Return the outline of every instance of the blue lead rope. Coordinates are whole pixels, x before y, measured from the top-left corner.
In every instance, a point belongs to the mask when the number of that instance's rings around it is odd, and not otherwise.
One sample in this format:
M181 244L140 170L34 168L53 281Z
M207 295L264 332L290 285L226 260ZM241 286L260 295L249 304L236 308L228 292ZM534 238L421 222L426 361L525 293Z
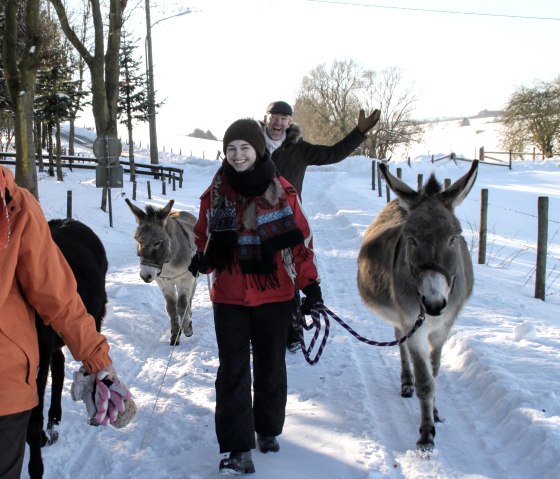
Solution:
M368 339L362 336L355 331L345 322L322 303L316 303L310 308L312 321L309 325L299 310L294 313L292 320L294 328L299 332L299 336L300 342L305 359L310 365L314 365L319 361L327 341L330 330L330 325L329 316L339 323L343 327L353 336L360 341L370 345L384 347L400 345L413 336L423 323L425 319L425 315L422 309L415 323L409 332L405 335L395 340L382 342ZM314 358L311 358L311 353L321 333L321 318L323 318L325 325L324 334ZM304 330L309 331L315 329L313 336L308 347L305 346Z

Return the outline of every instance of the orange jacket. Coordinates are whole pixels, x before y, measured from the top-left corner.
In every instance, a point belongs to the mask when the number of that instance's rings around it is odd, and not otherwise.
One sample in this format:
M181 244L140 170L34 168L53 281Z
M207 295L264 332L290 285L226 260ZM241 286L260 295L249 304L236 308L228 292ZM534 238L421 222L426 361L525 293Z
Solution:
M0 165L0 187L6 194L9 228L9 240L6 248L0 248L0 416L32 409L38 402L36 379L39 358L37 334L35 326L35 309L47 324L63 337L75 360L82 361L89 372L96 372L110 365L109 346L105 337L96 331L94 319L88 314L78 294L74 276L64 257L52 239L47 222L39 204L30 192L16 186L12 171Z

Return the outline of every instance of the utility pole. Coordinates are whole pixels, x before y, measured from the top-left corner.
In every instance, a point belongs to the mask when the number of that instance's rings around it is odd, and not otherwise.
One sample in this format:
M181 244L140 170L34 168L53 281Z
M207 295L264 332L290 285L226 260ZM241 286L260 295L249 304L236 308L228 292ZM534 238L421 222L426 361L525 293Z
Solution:
M151 28L150 5L149 0L145 0L146 20L146 25L147 31L145 44L147 64L147 69L146 74L147 78L148 102L149 139L150 143L150 160L151 164L159 164L157 138L156 118L155 97L153 73L152 42L151 37Z
M188 14L194 11L189 8L176 14L162 18L152 24L151 21L149 0L145 0L146 20L146 28L147 30L145 42L146 72L147 83L148 103L149 136L150 146L150 159L151 164L159 164L157 138L156 117L155 94L153 68L152 45L151 30L156 24L168 19Z

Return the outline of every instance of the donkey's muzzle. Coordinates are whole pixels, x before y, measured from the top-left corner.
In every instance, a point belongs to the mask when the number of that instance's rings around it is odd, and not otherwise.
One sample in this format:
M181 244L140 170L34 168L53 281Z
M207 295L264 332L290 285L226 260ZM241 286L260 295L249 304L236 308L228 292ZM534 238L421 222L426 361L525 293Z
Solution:
M431 316L440 316L448 304L448 298L450 291L450 286L445 275L442 272L433 270L424 270L419 275L418 292L423 306L427 314Z
M141 262L140 267L140 277L147 283L149 283L156 279L156 277L160 275L161 271L161 266L152 263Z

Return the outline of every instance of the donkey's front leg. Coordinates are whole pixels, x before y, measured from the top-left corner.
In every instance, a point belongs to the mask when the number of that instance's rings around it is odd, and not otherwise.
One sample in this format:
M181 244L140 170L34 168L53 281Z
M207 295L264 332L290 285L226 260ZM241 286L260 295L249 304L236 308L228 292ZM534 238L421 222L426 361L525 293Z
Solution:
M421 415L419 432L420 436L417 442L417 448L423 450L432 450L434 446L435 431L434 414L435 382L432 372L429 349L426 339L420 336L413 341L410 341L408 346L410 351L414 368L416 390L416 394L419 401Z
M171 333L170 342L171 346L179 344L180 332L177 303L177 295L175 285L167 281L158 279L158 284L163 294L166 305L166 309L170 322Z
M193 300L196 284L196 279L189 274L180 284L178 298L178 307L179 321L183 320L182 329L186 337L191 337L193 333L192 322L192 298Z
M443 342L438 342L438 344L432 344L431 357L432 372L434 381L437 379L439 372L440 368L442 351L443 347ZM437 408L435 397L434 398L434 403L433 414L435 422L444 422L439 415Z
M409 350L406 342L399 344L401 368L401 396L407 398L412 397L414 393L414 377ZM401 336L397 330L395 330L395 335L396 339L400 339Z

